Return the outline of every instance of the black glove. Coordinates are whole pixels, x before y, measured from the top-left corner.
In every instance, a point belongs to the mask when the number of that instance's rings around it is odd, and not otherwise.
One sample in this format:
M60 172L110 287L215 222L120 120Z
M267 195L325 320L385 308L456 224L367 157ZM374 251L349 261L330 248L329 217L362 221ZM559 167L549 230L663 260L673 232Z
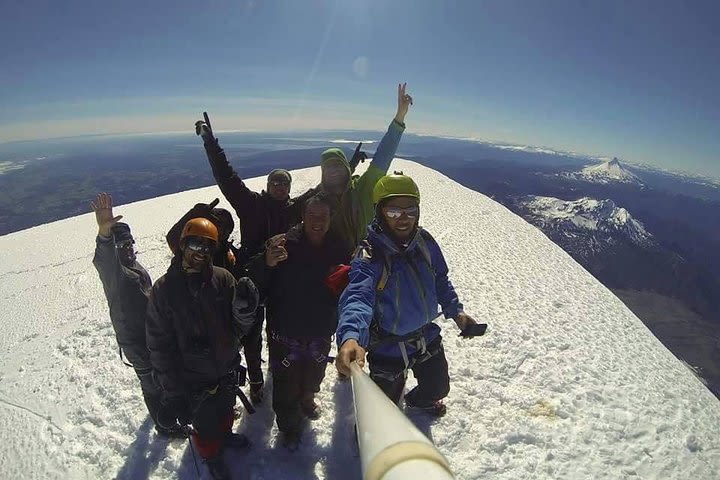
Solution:
M349 163L351 172L353 172L358 164L365 161L368 157L365 152L359 151L362 145L361 141L356 148L352 157Z
M255 285L249 277L242 277L237 280L235 296L234 307L239 313L244 314L255 312L259 304L259 293Z
M220 199L216 198L208 204L200 203L196 204L191 210L190 212L194 218L200 217L207 218L216 223L217 218L215 214L214 215L213 210L218 204Z
M174 397L176 398L162 399L157 416L157 422L160 427L170 430L171 429L176 428L178 423L183 426L191 423L191 413L186 399L182 397Z

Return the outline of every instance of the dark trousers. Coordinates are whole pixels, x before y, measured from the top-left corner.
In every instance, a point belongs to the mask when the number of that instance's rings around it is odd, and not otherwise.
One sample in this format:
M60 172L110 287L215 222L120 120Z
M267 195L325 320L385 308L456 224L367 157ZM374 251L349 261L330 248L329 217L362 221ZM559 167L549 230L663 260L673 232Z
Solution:
M233 408L236 402L236 386L232 384L225 384L219 386L215 392L209 391L196 392L190 396L191 422L194 428L193 440L199 454L204 458L211 458L218 455L227 434L231 432L234 419Z
M120 346L127 361L131 363L139 380L144 400L149 413L154 422L156 423L158 411L160 407L161 394L161 390L153 376L149 356L149 352L144 343L128 344Z
M285 432L299 430L303 417L301 406L301 401L317 393L324 378L327 364L327 356L330 350L331 338L324 338L304 341L292 339L302 348L294 348L273 338L269 338L268 343L270 355L270 363L272 371L272 404L279 430Z
M417 355L410 357L410 361L417 359L411 366L414 375L419 384L405 396L414 406L429 406L434 402L447 396L450 387L447 361L445 356L441 336L427 345L427 351L432 355L427 358L420 360ZM370 352L368 359L371 378L394 403L398 404L402 395L406 380L405 363L402 357L391 357L374 355Z
M262 383L264 380L262 369L262 363L261 359L262 349L262 329L265 312L264 306L259 306L256 312L256 320L254 325L250 332L241 340L244 350L245 359L247 364L248 377L249 383Z

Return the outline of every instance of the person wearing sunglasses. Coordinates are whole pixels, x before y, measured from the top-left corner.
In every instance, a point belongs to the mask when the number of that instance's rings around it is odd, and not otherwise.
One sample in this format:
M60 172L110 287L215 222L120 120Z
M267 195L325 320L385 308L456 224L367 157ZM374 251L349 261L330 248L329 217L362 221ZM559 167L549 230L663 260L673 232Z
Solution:
M158 415L158 423L165 428L178 428L192 423L192 440L196 450L203 458L214 478L229 478L227 466L222 462L222 449L226 447L245 448L250 442L242 435L233 433L234 407L239 386L241 368L239 351L242 339L253 327L259 295L252 281L244 277L236 280L228 270L213 265L212 260L218 246L219 230L208 218L192 218L184 225L180 238L180 248L174 257L168 270L153 286L148 303L147 342L154 373L162 389L162 398Z
M135 243L129 224L120 222L121 216L113 216L113 203L111 195L100 192L90 207L95 213L98 230L93 264L98 272L109 307L110 319L115 333L121 360L128 366L133 368L139 380L142 393L148 411L155 424L156 431L159 435L175 437L183 435L178 429L167 429L160 426L157 421L157 416L160 405L161 392L152 375L152 369L145 336L147 303L152 285L151 279L145 268L136 260Z
M331 230L342 240L349 256L366 236L368 223L373 219L373 208L372 197L373 189L378 180L386 174L390 164L395 155L405 127L404 121L413 100L410 94L406 93L406 83L398 84L396 114L379 144L370 164L364 173L358 176L352 175L354 168L360 160L357 155L361 155L358 148L350 163L342 149L332 148L325 150L321 156L321 190L329 195L336 213L332 218Z
M419 384L405 395L405 406L422 410L433 416L443 416L447 410L441 399L447 396L450 387L447 361L445 356L439 326L433 322L438 316L438 304L445 318L453 319L462 332L476 323L463 309L448 275L448 267L438 244L428 232L419 226L420 208L420 193L415 181L399 172L380 178L374 189L375 218L368 228L368 238L362 244L351 263L349 284L340 298L339 307L340 316L336 337L339 351L335 364L342 375L349 375L350 363L356 361L363 367L367 350L371 378L394 403L400 403L408 371L412 370Z
M166 239L171 250L174 254L180 250L180 235L185 224L192 218L201 217L209 219L217 226L219 233L218 245L213 257L213 265L227 269L237 279L247 276L246 265L249 258L244 246L237 248L229 238L235 225L232 215L228 210L217 207L219 200L215 199L208 204L199 203L189 210L167 233ZM257 318L253 328L242 340L247 369L249 384L249 397L253 404L262 403L264 395L264 377L262 369L262 328L264 317L264 308L260 305L256 312Z
M249 265L249 274L266 298L268 317L268 343L272 384L272 404L283 445L290 450L295 450L299 443L305 418L317 419L321 413L315 397L324 378L333 334L337 325L337 307L338 293L327 285L327 278L339 265L348 263L349 259L339 239L328 233L331 220L331 206L327 196L321 193L309 199L305 204L302 223L294 227L287 233L269 239L265 253L256 256Z

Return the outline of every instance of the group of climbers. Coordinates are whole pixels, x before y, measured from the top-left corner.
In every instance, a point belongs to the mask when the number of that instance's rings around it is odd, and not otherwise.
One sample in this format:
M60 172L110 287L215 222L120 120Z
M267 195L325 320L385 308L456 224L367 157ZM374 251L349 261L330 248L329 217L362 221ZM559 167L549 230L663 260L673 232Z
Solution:
M318 418L321 409L314 399L324 378L334 333L339 350L335 365L340 373L347 376L353 360L363 366L367 351L371 377L396 404L400 402L408 371L412 369L419 384L405 396L405 404L439 416L446 411L442 401L449 391L448 367L438 326L434 324L439 304L445 317L454 319L461 331L476 323L464 310L448 277L448 268L437 242L419 225L420 195L416 182L401 173L386 174L405 128L404 119L413 101L404 84L398 86L398 110L366 171L358 177L353 170L366 157L358 148L349 162L342 149L330 148L320 158L322 176L319 185L294 198L289 197L292 178L289 171L277 168L268 174L266 191L252 192L229 163L207 118L196 123L216 182L240 221L240 248L229 239L234 227L233 216L215 202L194 205L166 234L173 257L167 272L151 286L150 276L136 260L130 228L113 216L111 197L101 193L92 205L99 226L95 262L103 283L120 350L135 369L150 414L160 435L178 436L189 434L215 479L229 476L220 454L224 447L249 445L247 437L232 433L236 395L242 395L245 370L240 361L240 350L244 349L253 404L263 402L264 380L261 366L262 326L265 320L272 384L272 407L286 447L297 449L305 418Z

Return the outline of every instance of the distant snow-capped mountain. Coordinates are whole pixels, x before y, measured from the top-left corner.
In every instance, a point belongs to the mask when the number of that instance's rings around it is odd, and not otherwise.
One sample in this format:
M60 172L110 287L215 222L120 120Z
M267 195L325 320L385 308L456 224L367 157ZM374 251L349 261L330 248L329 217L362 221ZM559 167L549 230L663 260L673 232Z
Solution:
M604 249L604 246L615 245L624 240L640 247L653 247L657 243L640 221L634 219L626 209L618 206L611 199L599 200L586 197L573 201L567 201L556 198L529 195L518 200L517 204L526 218L560 244L572 243L572 250L585 256L593 252ZM556 236L563 237L556 240Z
M621 165L617 157L600 164L588 166L584 168L579 172L571 174L572 177L595 183L621 183L643 185L639 177Z

